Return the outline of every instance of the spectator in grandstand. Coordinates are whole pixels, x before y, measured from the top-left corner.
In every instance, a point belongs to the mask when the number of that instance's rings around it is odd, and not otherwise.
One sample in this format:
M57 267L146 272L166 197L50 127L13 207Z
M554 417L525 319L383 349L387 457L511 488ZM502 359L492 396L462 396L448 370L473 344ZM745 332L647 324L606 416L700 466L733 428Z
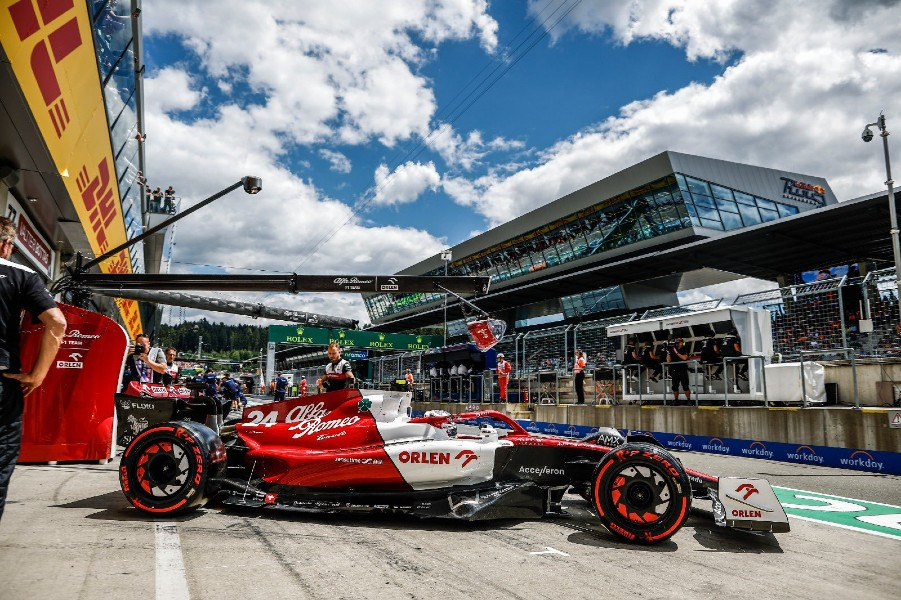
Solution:
M577 398L577 404L581 405L585 404L584 391L584 372L586 365L586 361L581 350L577 349L575 352L575 360L573 369L574 377L574 385Z
M691 400L691 394L689 382L688 365L685 361L689 361L689 355L684 349L684 340L681 338L677 338L667 345L667 362L669 365L669 371L672 381L672 390L674 397L674 403L679 405L679 392L680 384L684 392L688 404Z
M325 365L325 375L317 380L317 384L320 388L327 392L343 389L356 381L350 363L341 357L341 348L336 342L332 342L328 345L327 352L330 362Z
M661 356L656 353L653 344L649 341L643 341L640 356L641 363L649 372L649 381L655 382L659 381L662 376Z

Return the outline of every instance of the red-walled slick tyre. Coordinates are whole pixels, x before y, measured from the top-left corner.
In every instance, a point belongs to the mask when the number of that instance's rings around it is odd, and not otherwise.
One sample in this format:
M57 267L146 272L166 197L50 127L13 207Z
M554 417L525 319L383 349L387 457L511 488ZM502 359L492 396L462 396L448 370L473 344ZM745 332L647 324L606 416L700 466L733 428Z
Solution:
M593 481L593 503L603 525L614 534L631 542L650 544L666 540L679 530L689 515L691 500L691 489L689 480L680 462L665 451L653 445L642 443L629 443L612 450L604 456L596 469Z
M213 431L201 424L186 421L163 423L147 428L132 441L124 451L119 468L120 485L126 497L133 506L147 513L173 515L188 512L204 505L207 500L206 488L209 481L221 472L225 465L226 455L222 441Z

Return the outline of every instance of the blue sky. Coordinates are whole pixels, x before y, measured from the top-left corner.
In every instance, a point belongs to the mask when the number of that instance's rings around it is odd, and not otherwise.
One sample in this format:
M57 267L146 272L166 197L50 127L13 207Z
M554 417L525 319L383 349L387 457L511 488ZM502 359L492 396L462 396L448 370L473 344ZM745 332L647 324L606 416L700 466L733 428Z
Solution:
M196 1L158 0L143 7L148 177L152 185L173 185L189 206L248 173L263 176L264 192L253 198L231 195L180 224L171 271L200 270L210 272L391 273L666 149L825 176L841 199L879 191L884 179L876 146L860 143L860 130L883 110L899 118L901 9L896 1L658 0L618 2L563 0L488 2L484 0ZM266 293L241 299L367 320L359 297L330 295L278 296ZM499 78L488 91L463 98L494 69ZM716 289L688 296L727 294Z

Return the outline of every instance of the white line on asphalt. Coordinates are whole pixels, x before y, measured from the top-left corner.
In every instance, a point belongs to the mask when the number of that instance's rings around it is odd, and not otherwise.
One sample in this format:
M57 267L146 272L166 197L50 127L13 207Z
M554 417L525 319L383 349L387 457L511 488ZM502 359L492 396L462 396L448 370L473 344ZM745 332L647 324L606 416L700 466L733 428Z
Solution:
M551 547L546 547L546 551L534 551L529 553L532 555L536 555L557 554L566 557L570 556L568 554L558 550L554 549Z
M155 579L155 596L157 600L190 600L178 530L176 523L155 523L156 560Z

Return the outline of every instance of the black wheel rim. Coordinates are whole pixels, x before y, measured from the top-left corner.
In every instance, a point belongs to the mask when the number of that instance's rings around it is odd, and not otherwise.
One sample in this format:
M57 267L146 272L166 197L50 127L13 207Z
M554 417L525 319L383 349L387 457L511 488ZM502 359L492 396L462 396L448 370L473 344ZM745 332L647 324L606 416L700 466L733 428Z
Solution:
M161 498L173 496L183 489L188 481L190 466L189 456L183 447L175 443L169 442L154 442L147 445L142 451L137 463L135 474L140 488L148 495L155 498Z
M609 496L614 509L621 517L636 525L650 525L662 518L672 506L672 492L666 478L656 469L646 465L627 465L614 474L610 488Z

